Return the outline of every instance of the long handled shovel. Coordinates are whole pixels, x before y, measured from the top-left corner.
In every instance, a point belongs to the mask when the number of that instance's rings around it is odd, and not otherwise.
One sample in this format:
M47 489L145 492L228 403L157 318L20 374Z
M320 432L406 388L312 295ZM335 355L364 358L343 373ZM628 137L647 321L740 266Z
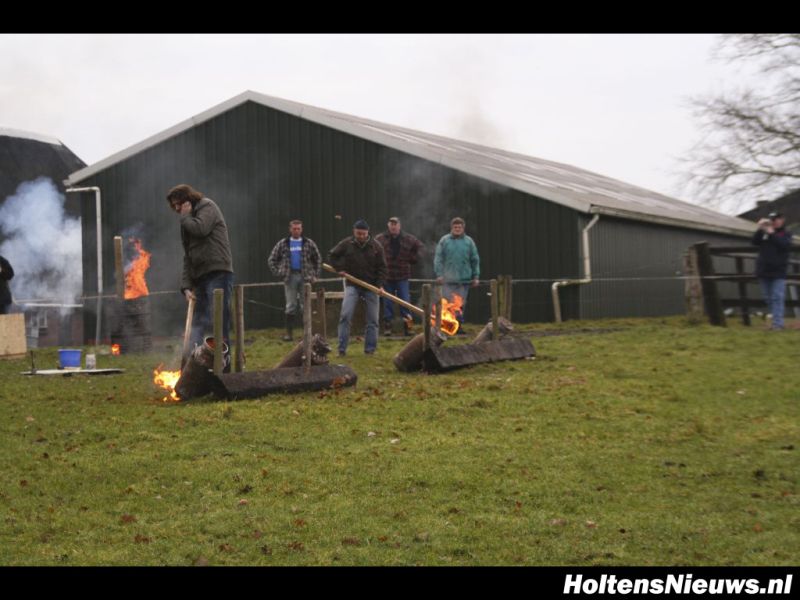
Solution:
M195 298L190 298L188 302L187 313L185 327L182 358L181 365L181 369L182 371L188 358L191 329L195 304Z

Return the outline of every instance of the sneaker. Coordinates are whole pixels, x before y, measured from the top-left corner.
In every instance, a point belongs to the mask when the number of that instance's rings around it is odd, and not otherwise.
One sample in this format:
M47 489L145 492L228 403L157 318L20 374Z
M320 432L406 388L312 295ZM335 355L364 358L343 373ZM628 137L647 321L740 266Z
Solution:
M338 351L338 357L344 357L346 356L346 352L344 351Z
M392 327L390 322L385 322L384 325L383 335L386 336L391 336L393 332L392 331Z
M372 351L367 351L365 350L364 354L368 356L370 356L374 355L374 350Z

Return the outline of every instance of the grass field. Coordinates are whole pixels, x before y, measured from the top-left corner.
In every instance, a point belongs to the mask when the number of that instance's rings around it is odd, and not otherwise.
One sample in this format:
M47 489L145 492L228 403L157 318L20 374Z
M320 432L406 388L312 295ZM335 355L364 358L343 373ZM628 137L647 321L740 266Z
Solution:
M800 546L800 330L769 332L761 328L693 326L678 318L569 322L557 328L572 334L534 337L537 359L485 365L440 375L398 373L390 361L403 342L381 340L376 356L365 357L356 341L344 362L360 375L357 388L234 402L161 403L162 392L151 383L153 369L160 361L176 368L173 347L138 356L98 356L98 367L122 366L124 375L24 378L29 360L0 360L0 457L1 565L499 565L796 565ZM248 370L269 368L289 350L277 331L248 332ZM37 367L53 368L57 349L39 349ZM543 324L523 327L531 334L557 327Z

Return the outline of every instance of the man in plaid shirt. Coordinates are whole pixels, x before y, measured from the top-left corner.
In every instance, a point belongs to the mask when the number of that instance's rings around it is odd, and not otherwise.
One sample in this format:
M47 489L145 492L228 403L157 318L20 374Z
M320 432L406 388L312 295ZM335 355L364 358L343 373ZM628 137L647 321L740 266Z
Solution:
M293 327L297 321L297 316L302 313L302 291L305 282L312 283L316 280L321 268L321 256L315 243L302 235L303 231L302 220L292 220L289 225L289 236L280 240L274 247L269 256L268 263L273 274L283 278L286 302L285 309L285 316L286 334L282 337L283 341L292 341L293 337L292 332Z

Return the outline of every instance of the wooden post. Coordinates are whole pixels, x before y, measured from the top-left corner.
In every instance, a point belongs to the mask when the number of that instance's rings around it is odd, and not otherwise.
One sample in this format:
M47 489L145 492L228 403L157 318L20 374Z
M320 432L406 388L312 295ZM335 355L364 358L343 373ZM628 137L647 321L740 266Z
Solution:
M497 280L498 306L498 315L505 315L506 289L505 281L506 275L498 275L496 279Z
M498 319L499 315L498 298L498 284L497 279L491 279L490 282L491 303L492 326L492 339L497 340L499 337L499 323Z
M684 271L686 275L685 284L685 298L687 317L690 323L695 324L699 324L703 319L702 296L702 290L697 261L697 251L694 246L690 246L684 258Z
M318 307L317 309L320 316L321 325L321 329L320 333L323 338L327 340L327 325L325 296L325 292L324 288L320 287L317 291L317 295Z
M115 287L117 296L120 300L124 300L125 284L125 276L123 266L122 236L114 236L113 241L114 245L115 267Z
M215 375L220 376L223 370L223 309L224 291L221 289L213 289L213 323L214 351L213 370Z
M310 283L305 283L304 288L303 301L304 299L303 320L304 331L303 338L304 365L307 369L311 367L312 322L312 287Z
M422 321L424 338L423 339L423 353L430 348L431 328L430 318L431 306L431 294L432 296L431 284L423 284L421 300L423 313Z
M244 328L244 289L243 285L237 285L234 289L234 308L236 328L235 366L235 372L243 372L245 367L244 340L245 331Z
M433 298L434 304L435 318L434 331L437 332L441 331L442 315L442 285L438 283L434 285L433 292Z
M710 323L717 326L726 326L725 316L723 312L717 284L716 280L713 278L715 274L711 253L707 242L701 242L694 245L697 251L697 261L703 294L704 304Z
M505 309L505 314L501 316L503 316L509 321L511 321L512 309L512 301L513 297L512 290L512 276L507 274L506 279Z
M746 274L744 270L744 259L741 257L736 257L735 261L737 273L741 278L738 283L738 288L740 300L740 305L742 313L742 321L744 325L749 326L751 325L749 310L747 291L747 282L744 278Z

